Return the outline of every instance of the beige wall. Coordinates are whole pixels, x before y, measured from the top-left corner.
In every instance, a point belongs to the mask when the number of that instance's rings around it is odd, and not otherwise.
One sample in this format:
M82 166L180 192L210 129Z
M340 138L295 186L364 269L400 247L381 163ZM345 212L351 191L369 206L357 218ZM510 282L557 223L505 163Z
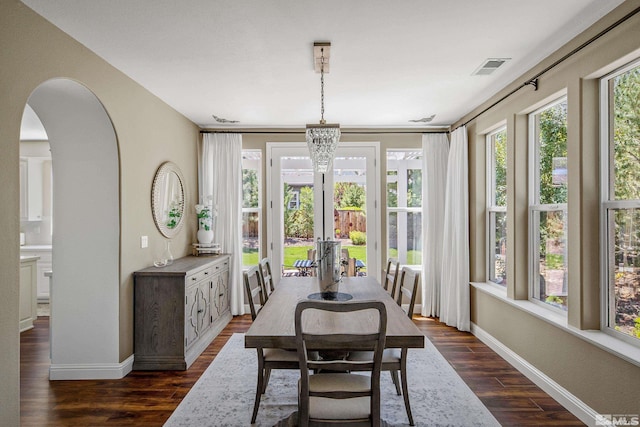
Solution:
M150 191L154 173L162 162L171 160L181 168L185 176L187 192L186 205L191 207L197 200L196 147L199 128L150 93L45 20L17 0L1 0L0 5L0 138L0 228L3 232L3 243L0 247L0 352L0 417L5 425L19 425L19 342L18 327L19 193L18 163L19 155L19 132L22 113L29 95L40 84L52 78L67 78L78 81L92 91L103 104L112 121L118 140L121 185L120 194L121 229L104 231L120 234L120 361L133 353L133 329L132 272L152 264L154 252L162 247L163 239L154 226L150 209ZM186 227L172 242L173 255L178 257L188 253L196 231L195 218L188 214ZM150 248L140 249L140 235L149 235Z
M508 281L507 298L527 299L528 280L527 189L527 113L564 93L568 98L568 233L569 295L568 324L579 329L600 329L600 312L599 169L598 78L640 55L640 14L636 14L602 37L540 77L537 92L529 85L469 123L470 213L471 281L486 281L485 188L485 134L499 123L507 125L508 137L508 251ZM587 404L600 413L638 413L638 397L640 393L640 368L549 323L532 316L500 299L472 288L472 321ZM505 89L504 94L526 81L567 53L640 6L640 1L627 1L600 22ZM485 104L490 104L502 96L498 95Z

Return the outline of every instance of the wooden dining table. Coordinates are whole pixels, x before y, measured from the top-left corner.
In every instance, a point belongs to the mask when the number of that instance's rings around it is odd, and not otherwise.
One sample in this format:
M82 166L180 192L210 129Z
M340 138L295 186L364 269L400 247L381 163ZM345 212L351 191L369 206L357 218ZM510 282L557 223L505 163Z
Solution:
M295 308L298 302L308 299L310 295L320 293L318 277L282 277L274 292L270 295L268 300L248 330L245 334L245 348L267 348L296 349L294 317ZM362 277L342 277L339 287L339 293L351 296L351 301L375 300L384 302L387 312L386 348L423 348L425 343L425 337L403 310L382 287L376 279L370 276ZM347 325L331 323L331 319L311 318L304 321L315 323L323 323L336 332L353 332L348 330L357 330L359 322L353 322ZM371 319L363 317L361 322L366 323Z

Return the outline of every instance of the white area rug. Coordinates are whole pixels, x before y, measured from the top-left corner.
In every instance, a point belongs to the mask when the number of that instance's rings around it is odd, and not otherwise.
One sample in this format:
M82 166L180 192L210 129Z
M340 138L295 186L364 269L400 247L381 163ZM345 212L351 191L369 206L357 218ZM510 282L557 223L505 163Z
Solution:
M256 349L244 349L244 334L234 334L164 425L168 427L196 427L249 426L254 401L257 376ZM410 349L408 359L408 384L414 420L417 426L500 426L497 421L431 343L426 339L425 349ZM297 410L297 383L300 372L292 370L273 370L266 393L262 398L255 426L274 426ZM388 426L408 425L403 399L397 395L389 373L382 372L382 417Z

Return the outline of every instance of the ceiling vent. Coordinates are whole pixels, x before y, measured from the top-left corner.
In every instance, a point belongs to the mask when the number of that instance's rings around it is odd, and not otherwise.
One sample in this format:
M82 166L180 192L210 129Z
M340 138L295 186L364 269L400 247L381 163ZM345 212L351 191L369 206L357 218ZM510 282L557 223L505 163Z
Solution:
M488 58L482 63L480 67L475 70L471 75L490 75L501 66L511 58Z

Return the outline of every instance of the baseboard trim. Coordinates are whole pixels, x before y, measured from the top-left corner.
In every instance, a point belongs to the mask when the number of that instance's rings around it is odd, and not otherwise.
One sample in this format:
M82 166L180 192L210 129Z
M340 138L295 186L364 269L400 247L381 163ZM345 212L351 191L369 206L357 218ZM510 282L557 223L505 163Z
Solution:
M126 376L132 369L134 357L132 354L123 362L115 364L81 364L75 365L71 364L51 365L49 369L49 380L78 380L101 379L120 379Z
M582 401L545 374L506 346L487 332L475 324L471 322L471 333L488 346L539 387L565 407L569 411L587 425L591 426L595 426L598 413Z

